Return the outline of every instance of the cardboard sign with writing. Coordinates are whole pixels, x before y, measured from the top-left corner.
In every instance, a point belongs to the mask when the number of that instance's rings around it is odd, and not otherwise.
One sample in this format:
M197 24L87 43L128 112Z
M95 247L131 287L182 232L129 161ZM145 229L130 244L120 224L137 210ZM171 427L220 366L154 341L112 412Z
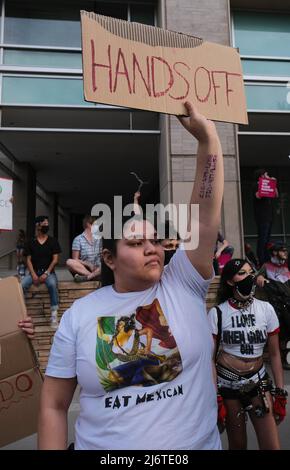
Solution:
M36 432L37 426L40 392L42 384L42 377L38 367L34 352L30 342L26 336L17 326L18 321L26 317L26 310L21 286L15 276L0 280L0 351L1 355L0 368L0 447L25 437Z
M187 100L195 104L198 110L211 120L248 124L242 71L240 58L236 49L204 41L202 39L141 24L128 22L83 11L81 12L84 89L85 100L178 115L187 114L183 103Z
M13 179L0 178L0 230L12 230L13 211L12 210L13 205L11 200L13 193Z
M264 197L269 198L275 198L276 196L277 184L277 180L274 178L272 178L260 177L258 183L258 194L260 198Z

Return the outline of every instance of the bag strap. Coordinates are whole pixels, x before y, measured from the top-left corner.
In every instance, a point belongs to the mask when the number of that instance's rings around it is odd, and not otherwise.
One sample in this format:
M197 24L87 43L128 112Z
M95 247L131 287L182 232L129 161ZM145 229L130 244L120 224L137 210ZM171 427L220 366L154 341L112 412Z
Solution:
M222 331L222 312L219 306L216 306L217 316L217 324L218 330L216 340L216 359L217 357L217 356L220 344Z

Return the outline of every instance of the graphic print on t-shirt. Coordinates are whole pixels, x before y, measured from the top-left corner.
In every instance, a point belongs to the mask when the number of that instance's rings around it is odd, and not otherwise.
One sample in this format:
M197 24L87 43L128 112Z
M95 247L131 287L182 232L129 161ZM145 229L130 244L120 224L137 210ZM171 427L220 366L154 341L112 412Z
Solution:
M180 354L174 338L171 332L158 300L155 299L152 304L138 307L135 312L129 312L128 315L104 317L97 317L97 334L96 357L97 371L100 382L106 392L116 389L134 385L139 386L150 386L173 380L179 375L183 368Z
M256 324L256 319L254 314L248 313L241 313L237 311L233 312L230 318L231 324L231 329L227 329L223 331L222 339L224 344L231 345L240 345L240 353L243 355L254 355L254 344L264 344L267 340L267 333L266 328L259 328Z

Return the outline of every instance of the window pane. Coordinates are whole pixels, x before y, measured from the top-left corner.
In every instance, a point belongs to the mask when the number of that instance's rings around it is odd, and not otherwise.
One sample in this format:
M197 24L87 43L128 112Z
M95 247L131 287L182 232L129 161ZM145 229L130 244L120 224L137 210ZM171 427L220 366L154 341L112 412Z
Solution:
M95 12L95 13L107 16L109 16L125 20L127 20L128 16L128 10L127 3L123 4L107 2L93 2L94 4L91 10Z
M66 53L62 52L54 52L23 50L16 50L10 49L4 51L4 64L17 66L40 67L63 68L71 68L82 69L82 62L81 53L70 52Z
M142 5L130 5L131 19L131 21L142 23L150 25L154 25L154 6L152 5L144 5L140 4Z
M65 128L107 129L130 129L130 124L129 111L125 111L116 109L99 109L96 107L85 107L81 109L70 108L40 107L24 107L20 106L4 107L2 111L2 127L8 127Z
M247 104L248 109L261 110L290 110L290 88L285 85L278 86L268 85L256 85L246 84L245 89L246 90Z
M73 47L80 47L81 42L80 37L80 13L81 2L69 4L68 2L58 2L51 1L46 3L33 0L22 2L24 1L11 0L6 3L6 12L4 38L5 43L32 45L60 46Z
M246 75L253 75L276 76L283 76L290 77L290 62L282 61L252 60L248 60L244 59L242 62L243 73Z
M290 56L289 46L290 40L290 15L285 14L242 12L234 12L235 45L239 47L241 55L260 55L288 57Z
M1 21L2 15L2 0L0 0L0 39L2 36L2 19ZM1 39L0 42L1 44Z
M35 0L29 0L25 1L17 0L7 0L5 24L5 42L9 44L57 46L70 47L81 47L80 24L80 10L94 11L99 14L110 16L126 20L128 19L128 2L109 2L105 1L81 0L51 0L46 3ZM131 20L152 25L154 24L154 5L131 4Z
M2 103L9 104L15 103L24 104L74 105L95 106L91 103L85 102L83 96L83 83L82 79L51 78L39 77L27 77L3 76L2 97Z

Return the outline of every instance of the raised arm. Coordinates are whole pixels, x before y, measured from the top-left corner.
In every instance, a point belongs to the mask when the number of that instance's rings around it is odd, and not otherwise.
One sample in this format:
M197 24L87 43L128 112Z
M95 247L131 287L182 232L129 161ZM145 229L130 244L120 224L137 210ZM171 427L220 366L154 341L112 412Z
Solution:
M136 193L135 191L133 203L133 208L135 215L140 215L141 213L139 202L139 197L140 199L141 194L138 190Z
M213 253L220 222L220 216L224 184L223 162L221 145L219 139L214 123L203 116L188 102L185 105L189 114L189 118L179 117L180 123L199 141L197 156L197 165L195 179L190 204L199 204L199 246L194 250L188 249L187 254L191 262L203 278L208 279L212 274L212 265Z

